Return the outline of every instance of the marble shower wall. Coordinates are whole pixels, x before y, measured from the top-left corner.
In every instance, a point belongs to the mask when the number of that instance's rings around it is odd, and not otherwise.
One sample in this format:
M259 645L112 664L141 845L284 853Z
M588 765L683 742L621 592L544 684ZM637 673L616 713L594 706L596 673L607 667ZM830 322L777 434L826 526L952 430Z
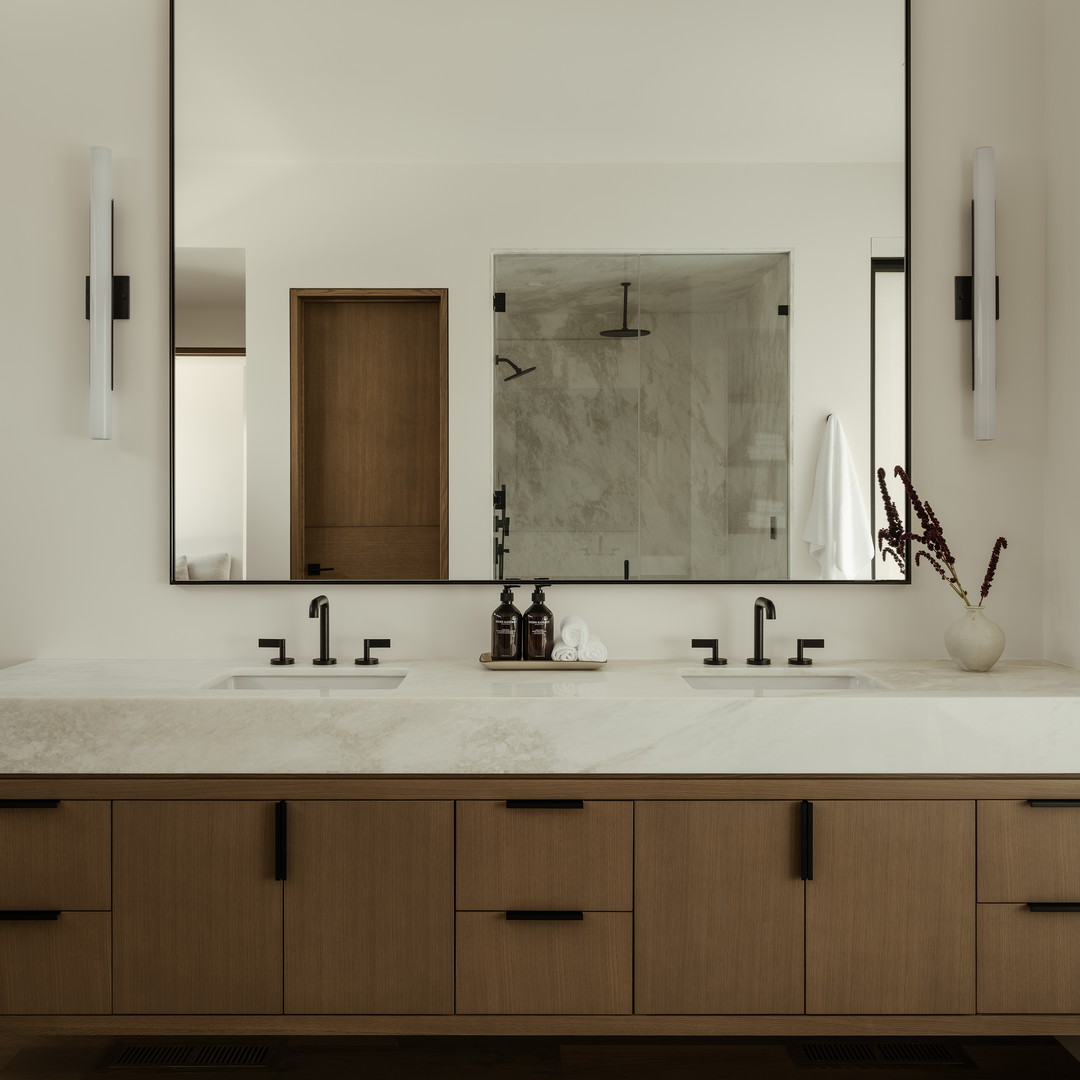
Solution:
M631 577L653 579L765 579L787 577L788 396L786 319L776 317L777 304L787 303L788 261L784 259L752 288L713 312L643 312L630 322L652 331L644 338L610 339L597 336L612 324L610 316L565 312L497 316L497 353L536 370L506 382L509 366L499 364L495 385L495 486L507 485L507 512L511 522L505 566L506 577L622 578L626 559ZM771 519L776 518L776 539L770 539Z

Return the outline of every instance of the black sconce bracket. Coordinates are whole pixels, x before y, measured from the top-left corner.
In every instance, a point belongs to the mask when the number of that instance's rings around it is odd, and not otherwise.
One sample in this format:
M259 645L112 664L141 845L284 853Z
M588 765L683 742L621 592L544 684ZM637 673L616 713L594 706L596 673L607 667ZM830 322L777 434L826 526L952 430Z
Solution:
M130 275L113 275L113 295L112 308L114 320L130 318ZM85 317L88 321L90 317L90 277L85 276Z

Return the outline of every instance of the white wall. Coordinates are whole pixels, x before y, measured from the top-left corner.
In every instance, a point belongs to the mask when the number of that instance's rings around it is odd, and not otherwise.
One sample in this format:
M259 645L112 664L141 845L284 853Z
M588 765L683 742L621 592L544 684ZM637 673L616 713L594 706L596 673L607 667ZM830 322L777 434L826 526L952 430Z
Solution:
M298 657L316 635L305 615L311 587L188 588L168 586L167 251L167 4L161 0L5 0L5 24L19 29L0 38L0 93L21 105L4 122L9 157L21 167L3 172L0 228L8 255L0 264L5 391L0 397L0 656L255 656L258 635L288 634ZM939 511L969 586L977 581L994 537L1003 531L1010 540L991 599L1013 657L1042 655L1044 419L1043 4L1024 0L913 0L913 374L914 478ZM767 647L776 656L788 656L795 636L823 635L831 656L942 656L940 630L956 613L952 595L936 577L919 571L911 588L863 585L770 587L779 618L768 626ZM590 619L617 656L686 656L689 636L718 634L733 658L749 653L751 601L758 590L749 587L597 586L552 589L548 603L558 615L577 610ZM952 276L966 269L970 150L986 142L997 147L999 168L999 256L1004 300L1000 331L1000 436L994 444L972 442L966 364L969 328L952 320ZM119 271L132 275L133 319L118 325L116 431L111 443L86 439L86 332L81 302L87 255L87 148L96 142L114 147ZM469 656L485 647L495 590L470 587L326 587L334 604L336 655L354 655L363 636L391 635L399 657ZM1053 650L1080 649L1079 631L1072 626ZM90 81L91 63L104 82Z
M175 314L175 343L178 348L245 348L245 309L177 307Z
M1080 667L1080 487L1075 466L1080 457L1080 425L1076 422L1080 401L1080 339L1076 327L1076 299L1080 292L1080 210L1076 204L1080 187L1080 140L1076 136L1076 117L1080 108L1080 73L1076 61L1076 44L1080 39L1080 6L1073 0L1048 0L1046 11L1046 138L1047 184L1047 276L1046 287L1047 373L1046 413L1047 447L1044 490L1046 559L1044 597L1045 652L1048 657Z

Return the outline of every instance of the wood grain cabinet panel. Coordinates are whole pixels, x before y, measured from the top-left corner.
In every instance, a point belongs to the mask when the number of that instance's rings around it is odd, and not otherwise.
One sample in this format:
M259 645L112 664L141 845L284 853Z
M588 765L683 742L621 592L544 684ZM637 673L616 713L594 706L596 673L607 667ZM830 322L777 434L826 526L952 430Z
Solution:
M1080 806L1032 807L1027 800L979 800L978 805L978 898L980 902L1048 902L1080 900Z
M504 912L459 912L457 918L457 1013L464 1014L624 1014L632 1010L632 915L628 912L585 912L581 921L510 921Z
M806 888L806 1012L820 1014L973 1013L975 1009L975 867L974 802L965 801L815 801L814 806L814 872Z
M55 808L17 806L0 808L0 909L53 909L93 911L107 910L110 906L110 803L106 801L61 800Z
M264 801L118 801L114 803L113 937L115 1013L207 1014L228 1013L243 1014L282 1012L282 883L275 880L274 802Z
M633 803L626 801L584 801L582 808L511 808L506 801L462 801L457 804L457 906L459 910L532 909L573 909L595 911L630 911L632 903Z
M102 1014L111 1012L110 973L110 918L107 912L61 912L57 919L44 921L0 920L0 1014Z
M799 866L797 802L658 801L635 804L635 1011L641 1014L802 1013L804 888Z
M1044 1013L1057 1014L1080 1013L1080 912L1031 912L1026 904L979 904L978 909L978 1012L983 1013Z
M289 801L289 863L285 894L285 1013L353 1013L427 1014L453 1013L454 900L453 895L454 815L451 801Z

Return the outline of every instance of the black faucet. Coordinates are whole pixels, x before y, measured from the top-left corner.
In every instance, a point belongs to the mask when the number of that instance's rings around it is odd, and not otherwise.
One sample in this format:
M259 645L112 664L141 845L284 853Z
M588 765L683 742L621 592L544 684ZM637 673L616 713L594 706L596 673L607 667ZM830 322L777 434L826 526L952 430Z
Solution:
M764 597L759 597L755 600L754 609L754 656L746 659L748 664L759 666L771 664L771 660L763 656L764 646L764 618L774 620L776 616L775 606L772 601Z
M309 607L309 618L320 618L320 656L312 661L314 665L332 665L337 663L337 659L329 656L330 647L329 628L329 601L325 595L319 595L312 600Z

